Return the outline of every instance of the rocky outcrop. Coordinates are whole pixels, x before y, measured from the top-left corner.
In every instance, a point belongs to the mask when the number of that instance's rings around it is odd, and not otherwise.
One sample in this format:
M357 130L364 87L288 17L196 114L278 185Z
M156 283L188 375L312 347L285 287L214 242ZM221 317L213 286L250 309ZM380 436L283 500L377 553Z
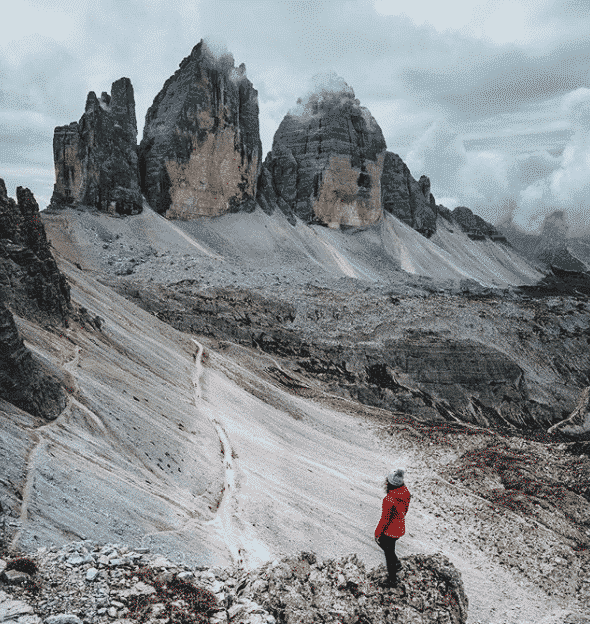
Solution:
M272 151L265 161L259 186L258 203L268 212L277 207L292 218L297 217L308 223L317 223L337 228L341 226L361 227L376 223L382 218L381 181L386 146L380 127L367 109L360 106L352 88L341 79L332 76L304 100L299 99L297 107L285 116L274 137Z
M381 180L381 189L383 209L394 215L411 227L427 237L431 236L436 230L436 221L438 212L434 196L430 193L430 179L423 174L417 182L412 176L408 167L398 155L391 152L386 152Z
M569 228L566 215L563 211L555 211L545 217L540 234L530 234L524 232L514 225L511 218L503 222L497 227L513 247L528 260L546 270L552 269L560 271L587 273L590 263L587 255L588 241L583 237L578 239L569 237Z
M67 324L71 309L69 287L64 276L59 270L51 253L43 225L40 220L38 205L29 189L17 187L17 202L8 197L4 181L0 179L0 346L0 397L35 416L55 417L65 406L65 396L59 384L34 360L30 351L25 347L17 329L12 312L38 323Z
M0 302L0 397L17 407L35 416L51 419L56 418L66 405L66 397L58 381L46 373L40 364L34 360L31 353L25 346L20 336L11 312Z
M468 603L460 572L442 555L415 555L401 560L404 566L396 589L381 587L386 575L384 566L367 571L355 554L320 562L313 553L304 552L267 563L251 571L238 568L191 568L174 564L161 556L135 552L126 546L107 544L101 547L86 541L34 553L28 558L10 559L5 567L17 570L19 582L6 583L0 593L0 614L7 622L25 616L20 624L83 624L78 614L86 620L156 621L163 618L171 623L196 622L255 624L308 624L319 622L426 624L433 622L464 624L467 620Z
M457 224L472 240L482 240L494 237L500 234L493 225L487 222L482 218L475 214L467 207L460 206L454 209L451 213L453 222Z
M142 189L153 209L169 218L190 219L202 216L216 216L233 211L255 209L254 199L262 161L262 148L259 135L258 94L246 76L245 64L235 68L232 54L215 56L202 40L181 63L179 69L166 82L147 112L143 138L140 145L139 156Z
M122 78L112 83L111 94L103 92L99 100L93 91L88 94L84 113L79 121L55 129L53 145L56 181L50 207L60 207L74 205L86 205L111 214L129 215L141 212L142 207L137 160L137 129L133 88L128 78Z
M34 321L45 320L63 324L71 311L69 287L64 275L60 272L52 255L43 224L40 218L38 205L29 189L17 187L17 204L12 198L8 198L4 181L0 179L0 296L2 301L17 314Z
M314 554L305 552L263 566L249 575L244 591L244 596L251 598L266 611L271 613L277 622L296 623L331 622L368 622L372 624L446 622L450 624L467 622L468 600L463 588L460 572L442 555L415 555L404 559L397 589L383 589L380 585L387 575L383 565L368 572L355 554L332 560L318 561Z

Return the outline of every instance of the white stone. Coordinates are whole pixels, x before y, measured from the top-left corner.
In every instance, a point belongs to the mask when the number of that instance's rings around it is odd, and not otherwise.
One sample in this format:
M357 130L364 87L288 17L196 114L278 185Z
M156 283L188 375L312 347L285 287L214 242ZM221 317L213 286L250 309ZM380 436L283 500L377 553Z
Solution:
M86 580L89 581L94 581L96 578L98 574L98 570L96 568L92 567L87 570L86 575Z
M176 567L171 562L164 557L163 556L159 556L151 562L152 567L157 568L167 568Z
M177 575L179 579L184 580L192 578L194 576L192 572L188 571L186 571L181 573L180 573Z
M37 615L25 615L20 617L19 617L17 621L17 624L42 624L42 619Z
M77 616L73 614L65 613L61 614L50 616L45 619L45 624L82 624L82 622Z
M211 591L214 593L218 593L223 590L224 586L225 585L221 582L216 580L212 583L211 587Z
M151 606L151 615L153 618L157 618L164 612L166 607L163 603L158 603Z
M7 599L0 602L0 622L8 622L12 620L16 620L21 616L29 614L33 614L33 608L25 602L18 600Z
M156 593L156 589L152 586L140 581L135 584L133 588L136 593L143 595L148 595Z

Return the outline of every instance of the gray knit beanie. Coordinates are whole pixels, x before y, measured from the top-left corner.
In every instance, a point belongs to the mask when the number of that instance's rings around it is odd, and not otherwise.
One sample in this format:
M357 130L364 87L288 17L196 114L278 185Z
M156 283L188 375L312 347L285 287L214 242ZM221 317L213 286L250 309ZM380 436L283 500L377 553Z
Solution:
M400 487L404 485L404 476L405 470L400 468L392 470L388 475L387 480L390 485L395 488Z

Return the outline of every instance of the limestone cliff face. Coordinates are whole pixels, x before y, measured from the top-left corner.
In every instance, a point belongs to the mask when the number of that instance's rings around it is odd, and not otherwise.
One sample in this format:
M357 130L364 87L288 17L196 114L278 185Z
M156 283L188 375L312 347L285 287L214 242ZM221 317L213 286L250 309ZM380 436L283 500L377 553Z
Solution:
M254 200L258 178L262 164L258 112L258 93L246 77L244 63L235 69L233 57L229 54L216 58L202 40L183 61L173 76L168 79L147 112L143 138L139 149L141 182L143 190L152 208L170 218L191 219L203 216L216 216L229 212L255 208Z
M112 84L111 95L103 91L100 101L93 91L88 94L85 110L81 120L55 129L53 145L56 181L51 202L52 207L82 204L112 214L130 215L141 212L142 206L137 159L137 129L133 88L128 78L121 78Z
M271 154L266 159L259 186L258 203L267 211L277 206L292 217L296 216L308 223L316 222L333 227L345 226L360 227L370 225L382 218L381 181L386 146L381 129L367 109L360 106L351 87L339 79L338 85L319 89L303 101L283 119L275 135Z
M386 152L381 183L381 188L383 209L389 212L407 224L427 237L431 236L436 230L437 209L434 197L430 191L430 179L423 174L417 182L412 176L408 167L398 155L391 152Z

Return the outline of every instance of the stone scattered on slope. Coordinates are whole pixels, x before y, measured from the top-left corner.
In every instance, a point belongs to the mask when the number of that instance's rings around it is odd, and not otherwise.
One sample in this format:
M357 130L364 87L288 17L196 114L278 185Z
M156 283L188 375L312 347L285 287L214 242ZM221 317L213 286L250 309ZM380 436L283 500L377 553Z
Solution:
M385 155L381 186L383 209L389 212L425 236L430 237L436 230L436 221L438 212L434 196L430 193L430 179L423 174L417 182L412 176L408 167L398 155L388 151Z
M179 623L187 620L197 622L255 624L303 624L321 621L326 622L385 624L391 622L425 624L433 621L462 624L466 623L468 603L459 571L442 555L414 555L402 560L404 568L399 574L399 587L392 589L381 587L387 575L384 566L368 571L354 554L337 559L318 561L313 553L302 553L270 562L250 571L238 568L192 568L175 564L157 555L134 551L119 544L94 545L89 541L68 544L59 549L40 548L32 557L40 569L28 584L20 585L0 585L0 620L25 624L77 624L82 621L96 624L118 620L126 622L145 621ZM73 566L67 560L76 556L90 559L94 562ZM90 569L99 570L93 581L86 580ZM24 621L17 619L25 615L35 619Z
M139 186L137 151L137 129L133 88L128 78L121 78L112 84L110 95L104 91L99 100L93 91L88 94L84 113L79 121L55 129L53 147L56 176L56 181L50 207L58 207L66 205L86 205L111 214L128 215L142 212L142 199Z
M253 209L257 182L262 162L262 148L259 133L258 94L247 77L244 63L236 69L232 54L215 55L202 40L181 63L179 69L166 82L147 112L143 138L140 145L140 170L142 189L153 209L169 218L190 219L201 216L217 216L231 211Z
M267 213L276 207L309 223L315 222L337 228L341 226L361 227L375 223L382 218L381 179L386 146L381 129L368 110L361 106L352 88L336 75L316 76L316 90L304 99L298 100L297 107L286 115L274 136L272 151L265 161L260 183L258 201Z

